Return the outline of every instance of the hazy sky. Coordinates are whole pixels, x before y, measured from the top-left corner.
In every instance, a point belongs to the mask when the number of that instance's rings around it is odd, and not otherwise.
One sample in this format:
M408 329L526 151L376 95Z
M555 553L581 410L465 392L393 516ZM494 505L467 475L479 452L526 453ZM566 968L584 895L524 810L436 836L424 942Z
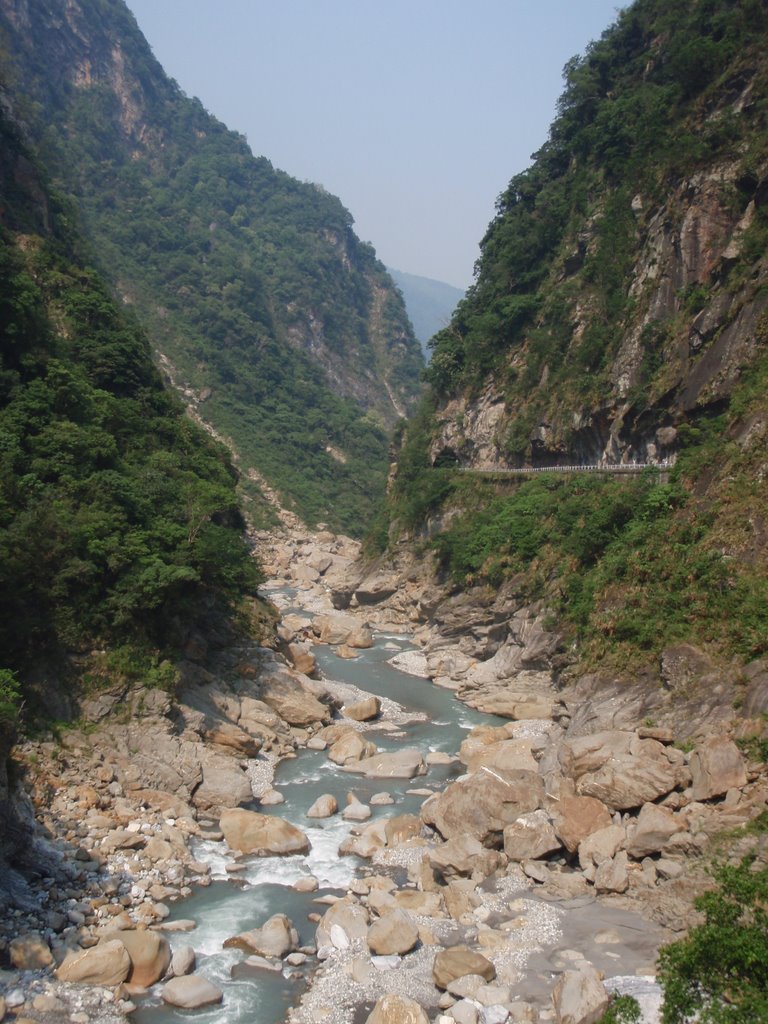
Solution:
M562 86L562 66L613 22L622 0L138 0L127 0L157 57L186 93L199 97L209 111L247 137L253 151L299 179L317 182L340 197L355 219L358 236L372 243L386 265L465 287L470 283L479 242L493 214L495 198L545 140Z

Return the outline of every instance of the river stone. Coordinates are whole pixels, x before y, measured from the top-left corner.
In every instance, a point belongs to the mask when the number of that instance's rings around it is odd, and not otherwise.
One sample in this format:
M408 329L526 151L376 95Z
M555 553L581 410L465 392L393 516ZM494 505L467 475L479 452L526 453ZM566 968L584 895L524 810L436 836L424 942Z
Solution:
M350 940L367 938L369 915L366 909L358 903L346 897L337 902L326 911L319 923L316 930L316 947L334 945L331 936L331 930L334 926L338 926Z
M602 801L590 796L574 796L564 798L559 801L555 810L553 824L558 837L569 852L574 853L578 850L580 843L589 835L612 824L612 817L607 807Z
M317 664L315 656L306 642L294 642L288 644L286 649L288 657L295 669L302 674L309 676L313 674L317 669Z
M473 836L459 834L430 850L428 857L430 867L439 872L447 879L460 875L470 875L476 872L487 878L499 865L499 853L484 847L480 840Z
M506 738L498 742L482 743L464 741L461 746L459 756L471 773L483 766L491 769L514 770L521 769L534 772L538 771L538 765L531 752L533 741L529 739L514 739Z
M357 633L361 627L359 621L351 615L331 614L315 615L312 621L312 629L320 643L335 645L347 643L350 635Z
M680 832L685 831L685 826L671 811L652 803L646 803L642 807L637 819L635 829L627 846L628 853L635 859L639 860L648 855L661 852L673 836Z
M395 994L388 994L378 999L371 1013L367 1018L366 1024L429 1024L429 1019L425 1012L419 1004L409 998Z
M665 795L676 788L675 773L668 761L654 761L631 758L624 761L613 761L605 764L596 771L583 775L576 784L579 795L593 796L604 801L607 806L615 810L625 810L634 808Z
M730 789L739 789L746 785L747 778L744 760L736 745L726 737L713 735L697 746L691 755L689 764L692 775L692 799L697 800L705 800L724 794Z
M412 814L401 814L386 820L385 827L386 844L391 847L399 845L406 841L419 835L421 830L422 824L420 817Z
M368 945L372 953L379 955L389 955L393 954L402 955L413 949L419 941L418 929L409 914L399 908L388 912L374 922L368 930L367 939Z
M173 951L169 970L172 976L179 977L187 975L194 971L196 962L196 956L194 948L186 944L178 947Z
M561 848L561 844L545 810L540 809L520 816L511 824L505 827L503 832L505 853L510 860L518 862L531 859L538 859Z
M578 970L565 971L553 991L552 998L558 1024L595 1024L608 1007L609 999L599 973L591 964L585 962Z
M520 815L539 808L544 798L543 781L539 775L528 771L498 772L482 768L477 772L451 784L441 793L425 802L421 810L422 820L434 827L447 839L463 835L473 835L482 842L500 841L504 827L517 819Z
M225 811L221 816L220 826L226 840L231 849L246 853L254 853L260 856L278 855L307 854L310 849L310 843L305 833L282 818L236 808Z
M350 632L346 639L346 646L355 649L368 649L374 646L374 642L373 633L368 626L362 625Z
M369 778L401 778L410 779L417 775L426 774L426 768L420 751L412 748L406 748L398 751L386 753L379 753L355 763L343 766L345 771L360 773Z
M145 930L120 930L106 932L100 940L100 944L117 940L123 943L131 959L131 968L126 979L130 984L148 988L160 979L166 973L171 961L171 949L168 941L161 932Z
M336 797L331 794L324 794L317 798L306 812L306 816L310 818L327 818L336 813L338 809L338 805Z
M248 777L236 764L232 764L230 759L223 756L202 765L202 783L195 791L192 797L193 804L199 809L217 814L221 809L253 800L253 792Z
M206 1006L219 1004L223 1002L223 991L203 977L194 974L186 976L173 978L163 986L160 992L161 999L167 1004L185 1009L195 1009Z
M381 709L381 700L376 696L372 695L358 702L343 707L342 712L346 717L358 721L368 721L378 716Z
M283 958L294 946L291 933L292 923L284 914L277 914L268 919L262 927L246 931L226 940L222 948L234 948L268 957Z
M87 949L69 953L55 972L58 981L70 982L112 987L122 983L126 979L131 968L131 961L128 951L121 940L112 940Z
M261 687L260 694L261 700L271 708L285 721L293 726L304 727L317 722L327 722L331 714L330 709L318 700L311 688L308 679L305 684L299 676L285 667L276 666L260 679Z
M473 974L479 975L486 981L492 981L496 976L496 971L493 965L487 958L465 946L455 946L437 953L433 961L432 976L436 986L445 990L451 982L464 975Z
M47 942L39 933L29 933L13 939L9 944L8 950L12 966L18 970L38 970L50 966L53 962L53 957Z
M342 813L342 818L347 821L355 821L360 822L368 820L371 816L372 812L369 806L363 803L351 794L347 795L347 804Z
M376 745L365 739L356 730L350 730L333 743L328 750L327 755L330 760L339 765L343 765L374 756L377 750Z
M600 863L595 873L594 884L596 892L611 892L622 893L626 891L629 885L628 864L628 856L626 851L622 850L613 857Z
M582 870L587 871L591 868L611 859L626 842L626 827L618 825L610 825L592 833L581 842L578 851L579 863Z

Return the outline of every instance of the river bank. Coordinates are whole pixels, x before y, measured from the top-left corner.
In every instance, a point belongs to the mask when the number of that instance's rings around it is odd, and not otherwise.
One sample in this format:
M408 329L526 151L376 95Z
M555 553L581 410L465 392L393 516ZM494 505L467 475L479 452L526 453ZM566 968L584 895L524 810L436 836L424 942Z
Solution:
M289 946L250 965L249 979L231 978L240 952L215 969L224 1007L199 1011L201 1021L233 1021L232 988L245 1014L253 992L275 987L277 1012L299 997L285 982L315 980L291 1014L292 1021L351 1021L386 994L397 993L427 1006L434 1020L558 1020L565 1012L555 983L588 978L593 999L606 999L600 977L649 977L658 945L692 921L691 897L701 886L709 838L754 818L766 805L765 780L726 736L704 737L687 752L675 747L668 728L647 723L631 728L579 730L579 710L546 684L542 667L515 669L508 636L484 607L485 643L496 629L497 650L483 661L467 653L464 637L478 635L478 611L468 607L463 635L456 607L428 616L423 586L413 572L400 588L382 575L343 597L359 553L354 543L322 533L275 539L269 551L275 580L268 590L282 607L281 652L244 647L186 661L178 703L156 690L100 694L89 727L64 733L61 743L26 744L20 752L41 829L39 880L4 925L6 950L17 971L0 977L16 1017L54 1024L80 1012L89 1020L115 1020L140 1001L139 1021L162 1020L156 986L170 972L210 974L221 942L259 929L287 905L315 921L289 920ZM219 827L225 811L242 804L276 821L283 815L312 839L309 858L249 856ZM89 989L52 980L53 967L115 942L134 945L133 961L119 982ZM241 911L222 896L223 927L203 939L195 921L183 918L189 896L206 913L205 891L223 886L247 896ZM520 647L528 665L549 656L539 611L520 618ZM487 977L464 982L467 960L453 979L433 974L437 956L461 948ZM306 813L318 797L333 797L339 809L313 825ZM505 712L494 719L452 699L456 688L466 700ZM643 989L651 1022L656 993L647 983L620 981ZM277 891L252 903L267 877ZM305 904L286 894L306 889ZM412 628L417 650L402 638Z

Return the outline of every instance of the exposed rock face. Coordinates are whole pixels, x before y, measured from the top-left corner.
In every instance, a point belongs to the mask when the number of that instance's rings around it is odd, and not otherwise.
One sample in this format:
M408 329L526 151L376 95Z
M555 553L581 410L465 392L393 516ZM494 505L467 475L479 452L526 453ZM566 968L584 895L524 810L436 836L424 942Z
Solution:
M306 854L310 848L309 840L303 832L288 822L278 817L240 809L233 809L223 812L220 821L220 827L229 846L233 849L243 853L254 853L260 856Z

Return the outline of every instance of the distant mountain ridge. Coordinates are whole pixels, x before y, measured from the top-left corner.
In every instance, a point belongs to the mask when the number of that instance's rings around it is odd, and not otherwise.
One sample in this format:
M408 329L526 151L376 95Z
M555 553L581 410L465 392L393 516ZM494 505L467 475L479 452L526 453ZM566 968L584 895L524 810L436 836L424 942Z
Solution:
M387 267L388 272L401 292L416 336L421 345L426 360L429 360L430 351L428 347L429 340L449 323L456 306L465 294L462 290L444 282Z
M244 479L259 473L304 520L360 534L384 488L388 431L416 399L423 360L399 295L373 250L354 235L351 216L336 197L273 168L165 75L122 0L0 0L0 50L14 100L22 104L41 157L58 187L73 196L101 267L124 304L132 306L145 326L161 366L195 412L233 445Z

